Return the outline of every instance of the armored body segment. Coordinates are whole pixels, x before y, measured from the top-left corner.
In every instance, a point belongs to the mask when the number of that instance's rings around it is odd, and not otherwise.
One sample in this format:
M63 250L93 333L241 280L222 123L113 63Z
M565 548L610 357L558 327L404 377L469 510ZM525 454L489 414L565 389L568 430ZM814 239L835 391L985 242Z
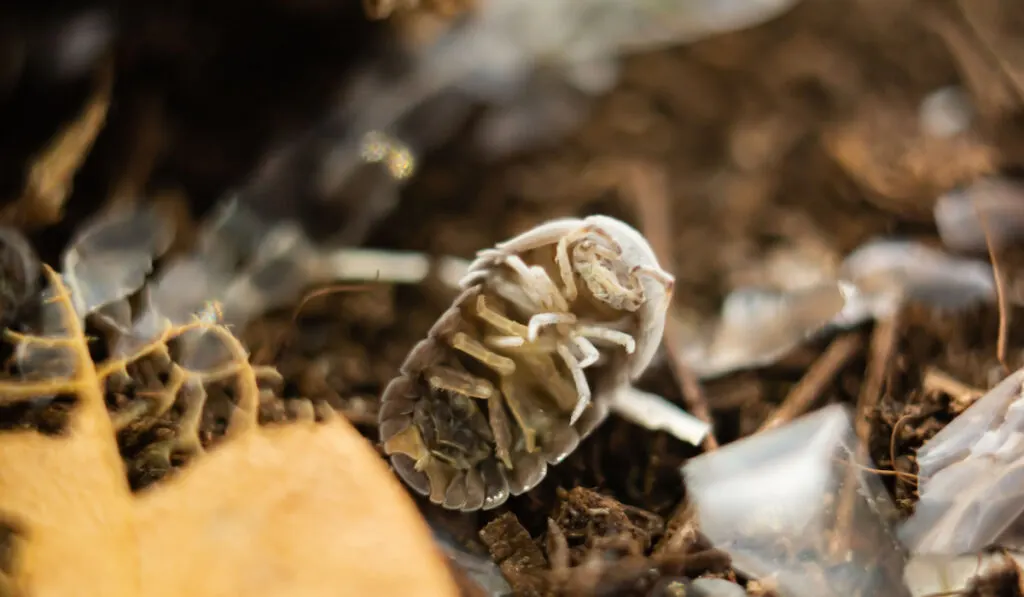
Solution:
M547 466L559 463L606 418L611 399L645 369L660 342L672 277L661 270L642 236L623 223L603 216L581 220L557 220L478 254L462 283L464 290L411 353L383 394L380 415L380 438L398 474L410 487L446 508L468 511L493 508L535 487L546 476ZM635 235L624 234L622 225Z

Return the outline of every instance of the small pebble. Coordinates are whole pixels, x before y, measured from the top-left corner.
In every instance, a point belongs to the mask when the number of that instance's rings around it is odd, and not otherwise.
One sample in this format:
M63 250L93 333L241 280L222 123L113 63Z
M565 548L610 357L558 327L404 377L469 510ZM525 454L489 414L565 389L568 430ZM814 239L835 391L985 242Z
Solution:
M969 129L974 119L974 111L968 94L960 86L948 86L935 91L928 95L921 103L919 115L921 130L927 135L940 138L951 137L962 133Z

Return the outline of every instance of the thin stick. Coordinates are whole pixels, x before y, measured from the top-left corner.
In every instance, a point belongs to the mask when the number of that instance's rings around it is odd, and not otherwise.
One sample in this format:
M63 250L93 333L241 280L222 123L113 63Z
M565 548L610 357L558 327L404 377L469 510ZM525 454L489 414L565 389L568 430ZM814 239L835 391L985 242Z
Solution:
M670 368L680 385L683 399L688 411L693 415L710 426L701 446L706 452L715 450L720 445L716 437L707 397L697 377L686 365L677 341L669 341L670 336L673 340L681 337L680 322L673 317L669 317L666 323L665 346L669 359Z
M1008 338L1009 316L1006 303L1005 280L999 265L996 248L991 236L986 215L978 207L975 201L973 205L983 233L993 271L993 276L995 280L999 318L999 327L997 341L997 358L1007 375L1011 371L1006 362L1006 355Z
M891 317L877 321L871 337L870 355L864 381L859 394L856 409L855 429L858 440L849 457L859 462L867 461L872 417L880 401L886 376L897 342L899 327L899 313ZM836 507L837 526L830 543L830 553L837 554L846 551L852 534L849 529L853 523L854 511L858 493L858 470L854 467L849 467L843 482L843 489Z
M824 391L827 386L835 377L860 351L863 345L862 337L854 332L836 338L805 374L798 384L792 388L782 403L757 431L764 431L782 425L803 414L808 410Z
M373 282L360 284L345 284L343 283L335 284L310 291L303 297L293 310L291 319L293 326L297 324L298 318L308 303L317 298L333 294L372 289L375 285Z
M909 478L913 479L915 482L919 482L919 476L915 474L901 472L896 470L896 438L899 432L907 421L924 417L929 416L937 412L936 408L919 413L910 413L902 415L894 424L890 435L889 450L890 461L893 471L900 479Z
M987 37L982 34L981 28L963 2L959 0L954 4L971 33L979 43L984 52L1004 77L1020 101L1024 104L1024 82L1016 74L1016 70L1012 65Z
M930 367L926 370L922 383L922 389L927 393L940 393L949 396L958 409L964 410L970 406L986 392L963 383L944 372L934 367Z
M855 427L858 438L866 445L869 441L871 416L876 409L881 398L885 379L897 342L899 324L898 314L891 317L877 321L871 339L871 351L866 373L857 402Z

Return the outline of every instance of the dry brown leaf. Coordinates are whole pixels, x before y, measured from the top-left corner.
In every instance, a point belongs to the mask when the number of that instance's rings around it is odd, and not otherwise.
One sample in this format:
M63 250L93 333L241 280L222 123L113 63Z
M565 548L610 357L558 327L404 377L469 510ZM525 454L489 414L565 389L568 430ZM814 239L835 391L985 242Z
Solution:
M149 597L243 595L250 597L300 594L305 596L378 595L441 597L459 594L420 514L366 440L342 419L324 423L298 423L246 433L216 449L179 475L138 499L138 512L143 594Z
M12 573L16 594L62 597L79 594L88 587L90 594L117 597L139 596L138 569L130 494L107 418L106 430L99 425L100 419L82 411L77 418L68 437L46 437L32 431L5 433L0 441L0 513L18 522L27 531L16 557Z
M114 77L113 63L109 60L98 74L96 89L76 119L66 126L32 162L28 172L25 190L20 198L6 209L0 217L4 221L28 230L56 223L62 218L65 201L71 192L73 178L84 161L105 123L111 100Z
M90 359L84 335L58 274L46 267L59 304L65 305L66 338L19 338L34 346L62 347L74 361L74 378L40 382L0 381L0 402L11 402L59 389L78 397L67 431L62 436L45 436L35 431L0 432L0 519L20 532L9 577L0 576L0 589L34 597L83 595L111 597L303 595L386 595L456 597L458 590L424 520L379 456L352 426L338 416L325 423L302 422L273 428L256 427L255 395L241 398L229 425L227 440L174 477L134 498L130 493L102 392L102 375L122 368L106 363L98 368ZM195 322L189 327L205 326L230 343L235 358L246 358L239 342L220 327ZM239 376L238 390L255 389L254 369L247 365Z
M15 558L11 579L17 594L40 596L76 595L87 585L93 594L126 597L139 594L137 555L134 543L132 500L95 368L89 357L88 347L79 320L73 316L64 319L69 338L38 342L64 345L73 359L78 402L65 436L49 437L32 430L0 434L0 514L16 522L25 534ZM30 385L7 381L0 383L0 394L8 401L26 392ZM74 313L65 289L52 269L46 267L46 273L56 284L56 300L67 303L70 314Z

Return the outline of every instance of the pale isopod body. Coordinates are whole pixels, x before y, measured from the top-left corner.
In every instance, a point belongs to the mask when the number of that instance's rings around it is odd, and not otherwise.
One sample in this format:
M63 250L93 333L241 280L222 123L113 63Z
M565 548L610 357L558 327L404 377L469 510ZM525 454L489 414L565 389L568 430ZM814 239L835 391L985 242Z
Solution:
M549 464L557 464L608 416L610 401L646 369L660 344L674 279L659 264L645 238L629 225L604 215L581 219L562 219L545 223L491 249L480 251L461 282L463 291L409 355L381 397L380 438L398 474L411 487L446 508L468 511L493 508L537 485L544 478Z

